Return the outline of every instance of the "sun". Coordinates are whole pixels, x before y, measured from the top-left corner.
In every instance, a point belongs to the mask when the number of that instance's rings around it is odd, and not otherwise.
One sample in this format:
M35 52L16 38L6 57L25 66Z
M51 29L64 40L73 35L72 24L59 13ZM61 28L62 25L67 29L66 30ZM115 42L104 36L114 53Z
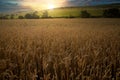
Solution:
M56 7L52 4L49 4L48 7L48 9L54 9Z

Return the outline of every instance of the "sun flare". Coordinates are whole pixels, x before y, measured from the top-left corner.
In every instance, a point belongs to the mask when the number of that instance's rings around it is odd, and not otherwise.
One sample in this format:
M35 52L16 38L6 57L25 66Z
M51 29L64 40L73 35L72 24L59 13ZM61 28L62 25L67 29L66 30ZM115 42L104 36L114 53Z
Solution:
M52 4L49 4L48 7L48 9L54 9L56 7Z
M30 9L37 10L41 10L48 9L52 10L52 9L60 7L66 4L65 3L64 1L53 0L49 0L49 2L46 0L25 0L25 2L20 4L23 5L21 6L32 8Z

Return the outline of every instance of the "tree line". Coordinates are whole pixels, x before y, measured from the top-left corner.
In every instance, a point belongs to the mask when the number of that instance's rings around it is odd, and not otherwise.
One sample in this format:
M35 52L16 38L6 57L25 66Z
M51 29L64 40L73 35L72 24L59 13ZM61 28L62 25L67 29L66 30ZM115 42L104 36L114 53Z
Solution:
M110 8L110 9L105 9L105 10L103 10L103 13L102 16L93 16L87 10L84 10L80 12L80 16L79 17L81 17L81 18L98 18L101 17L101 18L120 18L120 10L118 8ZM38 12L36 11L32 13L28 13L23 16L22 15L19 15L17 18L19 19L40 19L40 18L53 18L52 17L48 15L48 11L46 10L43 12L41 17L38 15ZM14 14L11 14L11 15L0 15L0 19L14 19L15 18L15 15ZM68 17L61 17L61 18L76 18L75 16L69 15ZM78 17L77 18L78 18Z
M19 15L18 17L14 17L17 16L13 14L9 15L8 14L6 15L2 15L1 13L0 18L1 19L35 19L46 18L50 18L50 16L48 16L48 11L46 10L44 11L43 12L43 13L41 17L39 16L37 11L36 11L32 13L28 13L24 15L25 16Z
M103 10L103 12L102 16L91 16L90 12L89 14L85 9L85 11L81 11L81 17L84 18L99 18L97 17L106 18L120 18L120 10L117 8L109 8L111 9L107 9Z

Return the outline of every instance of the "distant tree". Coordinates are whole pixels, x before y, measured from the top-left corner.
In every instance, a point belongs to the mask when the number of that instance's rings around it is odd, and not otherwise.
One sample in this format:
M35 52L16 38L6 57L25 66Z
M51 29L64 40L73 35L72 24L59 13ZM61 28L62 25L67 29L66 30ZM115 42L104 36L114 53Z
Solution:
M42 18L48 18L49 16L48 17L48 12L49 11L45 10L42 15Z
M83 11L81 11L81 15L79 15L83 18L90 18L91 17L90 13L89 13L85 10Z
M69 18L74 18L76 17L70 14L68 17Z
M9 15L5 15L1 14L0 17L0 19L9 19Z
M3 19L3 16L0 15L0 19Z
M32 19L32 18L31 14L27 13L25 16L26 19Z
M39 19L38 12L36 10L34 13L33 11L32 17L35 19Z
M14 19L14 14L11 14L10 17L10 19Z
M24 17L22 16L18 16L18 19L24 19Z
M25 16L26 19L39 19L39 17L35 12L31 14L27 13Z
M120 10L117 8L109 8L111 9L104 10L103 13L103 17L108 18L118 18L119 17L120 19Z
M36 15L39 13L36 11L34 12L32 13Z

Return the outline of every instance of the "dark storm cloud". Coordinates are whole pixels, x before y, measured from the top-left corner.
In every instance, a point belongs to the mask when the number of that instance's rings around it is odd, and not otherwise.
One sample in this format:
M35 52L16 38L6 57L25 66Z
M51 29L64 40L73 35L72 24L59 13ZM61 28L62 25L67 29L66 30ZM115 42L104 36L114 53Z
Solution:
M15 1L17 0L10 0L4 1L6 0L1 0L0 3L0 7L7 7L18 6L19 4L19 0Z
M72 6L82 6L89 5L93 5L106 4L116 3L120 3L120 0L68 0L68 4Z
M27 9L25 7L21 6L22 0L0 0L0 12L12 12L24 10Z

